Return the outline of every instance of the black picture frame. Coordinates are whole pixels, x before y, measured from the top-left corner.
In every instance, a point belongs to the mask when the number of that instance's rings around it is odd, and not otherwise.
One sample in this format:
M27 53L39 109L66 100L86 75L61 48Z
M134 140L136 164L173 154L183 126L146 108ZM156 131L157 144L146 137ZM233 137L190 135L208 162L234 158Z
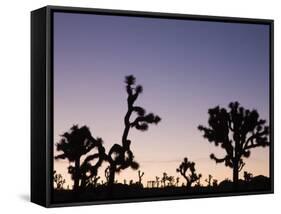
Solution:
M45 207L53 207L82 205L103 204L133 202L137 202L181 199L244 195L253 194L266 194L274 192L274 74L274 21L267 19L258 19L211 16L177 14L152 12L134 11L99 9L72 7L52 6L47 6L31 12L31 201ZM165 19L179 19L212 21L213 22L242 23L247 23L267 25L270 27L270 54L269 58L270 64L270 84L270 95L270 119L269 123L270 127L270 176L271 186L270 190L265 191L237 192L206 194L187 196L155 197L151 198L131 199L80 202L62 203L53 203L52 199L53 159L53 59L53 12L79 13L134 17L145 17Z

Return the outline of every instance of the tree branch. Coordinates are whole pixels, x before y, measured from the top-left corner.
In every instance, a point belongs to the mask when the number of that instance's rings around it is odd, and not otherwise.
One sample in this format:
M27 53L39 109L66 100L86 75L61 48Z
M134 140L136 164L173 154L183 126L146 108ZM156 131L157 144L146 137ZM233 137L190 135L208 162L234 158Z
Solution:
M244 146L243 150L245 151L246 150L257 147L262 146L262 144L256 143L255 145L254 140L256 138L264 136L262 135L266 135L268 134L268 130L266 129L265 129L261 132L257 132L248 138L245 143ZM269 145L269 142L265 142L265 145ZM250 145L248 144L251 143Z
M211 159L215 160L216 163L221 163L225 161L226 161L227 155L223 158L218 158L212 153L210 156Z

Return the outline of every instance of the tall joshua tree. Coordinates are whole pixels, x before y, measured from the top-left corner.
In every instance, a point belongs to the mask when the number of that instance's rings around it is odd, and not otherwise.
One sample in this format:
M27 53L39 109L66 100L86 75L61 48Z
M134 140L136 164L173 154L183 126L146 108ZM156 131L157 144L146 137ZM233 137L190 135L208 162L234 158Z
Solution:
M204 133L203 135L209 142L221 147L226 151L226 155L220 159L213 154L209 156L217 163L224 163L224 165L233 169L233 178L234 188L238 186L239 173L245 165L243 158L247 158L250 156L250 152L253 148L270 146L270 143L268 138L269 132L269 127L265 125L266 121L261 118L256 110L249 110L244 108L237 102L233 102L229 104L229 110L218 106L214 108L209 109L209 118L208 123L209 127L199 126L198 129Z
M109 168L109 179L108 184L110 185L114 184L115 174L129 167L135 170L139 169L139 164L135 161L133 153L130 148L131 142L128 138L129 133L130 129L134 128L141 131L147 131L149 124L157 124L161 120L160 117L151 113L146 114L145 108L135 105L135 102L141 93L142 93L143 89L141 85L135 85L136 80L134 76L130 75L131 76L126 76L125 80L126 86L126 90L128 95L127 100L127 112L124 118L124 124L125 126L122 137L122 145L114 144L111 148L108 154L107 159L110 165ZM131 119L131 115L137 114L134 120Z
M183 162L178 166L180 167L175 170L182 175L185 178L186 182L186 187L189 188L191 187L192 183L193 183L200 179L202 176L201 174L197 174L195 168L195 163L193 162L188 161L188 158L185 157Z
M61 151L62 153L56 156L55 155L55 159L67 159L70 163L74 163L74 166L70 165L68 168L68 172L70 173L73 180L74 181L73 190L76 191L81 187L84 187L86 184L88 179L92 177L97 175L97 170L101 165L105 157L105 151L102 145L102 139L100 138L95 139L92 135L88 127L87 126L83 126L79 128L77 124L71 127L70 132L65 132L62 136L61 134L62 139L56 145L57 151ZM81 156L86 155L94 149L97 148L98 152L87 156L81 164ZM95 161L93 160L97 160L95 164L91 164L91 161Z

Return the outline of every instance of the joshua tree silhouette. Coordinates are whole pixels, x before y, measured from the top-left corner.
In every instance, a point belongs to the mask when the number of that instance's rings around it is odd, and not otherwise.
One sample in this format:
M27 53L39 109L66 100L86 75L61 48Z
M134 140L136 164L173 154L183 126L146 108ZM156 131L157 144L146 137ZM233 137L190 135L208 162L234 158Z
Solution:
M213 176L209 174L207 179L205 179L205 181L208 185L208 187L210 187L212 183Z
M97 175L98 168L100 167L102 163L105 158L105 151L102 145L102 139L100 138L95 139L92 135L88 127L87 126L83 126L79 128L77 124L71 127L70 132L66 132L61 136L62 138L59 143L56 144L57 150L63 152L63 153L56 156L55 155L55 159L68 159L69 163L74 162L74 166L70 165L68 168L68 172L70 173L72 178L74 182L73 188L76 192L80 188L86 187L86 184L90 178ZM86 155L90 152L97 147L98 152L87 156L81 164L81 156ZM97 159L96 163L93 166L90 162Z
M269 132L269 127L265 125L266 121L260 118L258 112L255 110L249 110L244 108L237 102L233 102L229 104L229 112L224 108L216 107L208 110L209 118L208 123L210 127L198 126L198 129L204 133L203 137L207 139L210 143L214 142L215 146L220 146L226 151L226 155L222 158L218 158L213 154L209 155L211 159L215 160L216 163L225 163L226 166L233 169L233 178L234 188L237 188L239 176L239 172L241 171L245 164L242 159L243 157L248 158L250 155L250 150L257 147L265 147L271 145L268 138Z
M59 190L63 189L63 186L66 182L64 178L63 180L63 176L61 174L57 174L57 172L55 171L53 171L53 179L55 186L56 184L56 189Z
M168 182L168 186L173 186L175 181L175 180L174 176L168 176L167 179L169 183Z
M176 186L177 188L179 183L180 177L176 177Z
M139 170L138 169L138 174L139 182L138 180L139 185L142 185L142 177L144 176L144 172L142 172Z
M131 142L128 138L129 132L131 128L135 128L141 131L146 131L149 124L158 124L162 118L152 113L146 114L145 109L139 106L135 106L134 104L140 94L142 93L143 89L141 85L135 85L136 80L134 76L130 75L125 77L126 89L128 95L127 100L127 105L128 109L124 119L124 124L125 126L122 137L122 145L114 144L111 148L108 154L107 159L110 165L109 168L109 179L108 184L112 185L114 182L116 172L119 173L120 171L130 167L135 170L139 169L139 164L135 161L133 153L130 148ZM133 113L137 114L136 118L132 121L130 121L131 117Z
M213 187L217 187L218 185L218 180L217 179L213 179L213 185L212 183Z
M89 188L93 188L97 187L98 183L98 181L100 178L100 176L94 176L90 178L86 181L86 187Z
M253 174L246 171L244 171L244 178L245 182L250 182L252 180L253 176Z
M191 187L192 183L196 182L198 180L203 176L200 174L197 175L195 168L195 163L193 162L188 161L188 158L185 157L184 160L176 170L179 173L185 178L186 182L186 187L189 188ZM190 171L190 174L188 174L188 171Z
M160 179L157 175L155 178L156 183L156 187L159 188L159 181Z
M163 176L161 180L161 183L162 181L164 188L166 185L166 181L168 181L168 176L166 172L165 173L164 171Z

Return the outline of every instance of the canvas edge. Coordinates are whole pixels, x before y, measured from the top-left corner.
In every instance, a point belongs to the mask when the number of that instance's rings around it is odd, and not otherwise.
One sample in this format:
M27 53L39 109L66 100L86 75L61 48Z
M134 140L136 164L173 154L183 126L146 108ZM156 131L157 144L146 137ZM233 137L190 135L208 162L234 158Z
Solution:
M50 110L46 110L46 129L47 133L46 140L46 186L46 200L43 206L48 207L77 206L89 205L110 204L134 202L147 202L152 201L173 200L190 199L216 197L239 196L247 195L266 194L270 194L274 193L274 142L274 95L274 77L273 72L274 68L274 20L270 19L257 19L249 18L231 17L215 16L195 15L168 13L151 12L141 11L115 10L107 9L88 8L76 7L69 7L49 5L40 9L46 9L46 63L46 108ZM270 165L271 185L271 189L267 191L244 192L234 193L236 192L228 193L222 193L207 195L181 196L160 197L133 199L128 199L82 202L60 203L52 203L51 196L51 191L52 179L50 175L52 175L52 158L47 158L52 156L52 143L53 135L52 131L53 125L53 120L52 116L53 110L53 78L52 71L53 73L52 56L52 45L53 41L52 36L52 13L55 12L69 12L99 14L109 15L126 16L155 17L155 18L180 19L199 20L238 23L265 24L270 26L270 116L271 136L270 136L272 143L270 149Z
M46 93L46 64L47 66L46 57L47 54L46 49L46 25L45 21L46 15L46 8L41 8L31 12L31 60L31 89L30 87L31 95L31 137L30 160L31 160L30 167L31 167L30 174L31 178L30 182L30 201L42 206L46 206L46 183L45 183L47 175L46 166L46 158L47 158L45 146L47 144L45 131L46 129L45 119L46 107L46 99L45 101Z
M153 18L180 19L198 20L205 21L212 21L238 23L264 24L270 24L274 22L274 20L272 19L250 18L240 17L216 16L208 15L206 15L182 14L184 13L168 13L164 12L146 11L123 10L114 9L92 8L78 7L66 6L62 6L48 5L46 7L53 11L67 12L78 13L84 13L110 15L120 16L149 17Z

